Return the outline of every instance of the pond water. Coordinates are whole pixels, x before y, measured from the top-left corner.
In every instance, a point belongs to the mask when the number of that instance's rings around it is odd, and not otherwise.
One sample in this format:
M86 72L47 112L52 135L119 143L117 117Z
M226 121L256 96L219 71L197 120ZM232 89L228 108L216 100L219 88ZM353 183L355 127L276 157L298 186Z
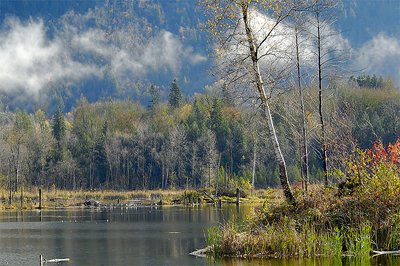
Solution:
M62 258L69 258L72 260L65 265L156 265L164 264L185 265L203 265L208 264L208 260L188 255L192 251L205 247L204 232L210 227L236 216L247 207L242 206L238 210L234 204L223 208L217 208L210 206L192 207L194 208L174 207L103 208L96 209L82 208L70 208L36 211L6 211L0 212L0 265L38 265L40 255L47 259Z
M68 208L38 211L6 211L0 212L0 265L39 265L39 254L48 259L59 258L68 258L72 260L64 265L211 265L215 264L224 265L379 265L400 265L398 257L381 256L361 261L346 258L334 261L327 259L300 260L296 259L286 260L248 260L228 259L216 261L204 258L199 258L189 255L193 250L205 247L204 233L209 227L239 216L248 210L249 206L242 206L238 208L234 205L229 205L222 208L207 206L188 208L177 206L173 207L105 208L96 209L78 208Z

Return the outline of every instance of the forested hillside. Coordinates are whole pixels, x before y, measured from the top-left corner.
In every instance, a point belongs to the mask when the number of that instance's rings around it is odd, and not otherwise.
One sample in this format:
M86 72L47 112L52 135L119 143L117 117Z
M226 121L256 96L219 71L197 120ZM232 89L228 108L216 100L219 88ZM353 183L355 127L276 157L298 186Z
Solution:
M50 1L44 0L36 1L13 0L0 2L1 35L0 42L3 56L8 65L7 69L0 70L9 75L3 76L0 88L2 104L10 108L21 107L31 112L38 106L53 113L58 106L69 112L83 93L90 103L112 97L119 100L128 97L145 104L149 98L149 84L153 83L160 87L160 97L166 101L171 76L180 80L183 93L189 95L202 90L205 85L212 83L213 78L207 73L211 61L207 59L207 36L200 28L204 18L195 1L79 1ZM10 73L13 69L19 69L19 76L14 72ZM11 60L12 54L19 55Z

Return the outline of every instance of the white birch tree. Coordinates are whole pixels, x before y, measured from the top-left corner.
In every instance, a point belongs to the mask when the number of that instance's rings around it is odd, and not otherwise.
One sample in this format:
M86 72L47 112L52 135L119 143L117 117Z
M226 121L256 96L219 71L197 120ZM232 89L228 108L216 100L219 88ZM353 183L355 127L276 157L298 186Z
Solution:
M278 29L295 9L292 1L258 0L205 0L199 3L204 7L208 19L206 26L213 42L213 55L222 66L225 77L231 84L238 82L245 86L252 85L244 93L258 101L270 133L270 137L278 166L280 182L287 201L294 203L295 199L289 184L286 165L276 133L273 119L271 114L270 99L273 95L272 90L278 86L284 74L281 57L277 50L284 40L282 33Z

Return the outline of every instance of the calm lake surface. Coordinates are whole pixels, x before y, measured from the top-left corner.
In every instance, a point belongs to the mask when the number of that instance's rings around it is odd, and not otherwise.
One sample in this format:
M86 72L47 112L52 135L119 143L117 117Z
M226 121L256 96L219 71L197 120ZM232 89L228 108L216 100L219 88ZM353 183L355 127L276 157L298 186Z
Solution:
M0 265L39 265L39 254L48 259L59 258L71 258L70 262L65 265L189 265L207 265L209 260L190 256L189 252L205 247L204 233L209 227L238 216L246 207L241 206L239 211L234 204L220 209L210 206L205 206L189 208L181 207L164 207L112 208L70 208L36 211L6 211L0 212Z
M205 247L204 233L209 227L228 220L234 217L239 217L248 210L249 206L241 206L239 210L234 204L220 208L206 206L187 208L178 206L174 207L102 208L97 209L77 208L68 208L38 211L6 211L0 212L0 265L39 265L39 254L49 259L58 258L70 258L71 261L61 265L212 265L216 264L223 265L360 265L400 265L399 257L380 256L370 260L358 260L344 259L332 261L328 259L300 260L296 259L286 260L212 260L190 256L189 252Z

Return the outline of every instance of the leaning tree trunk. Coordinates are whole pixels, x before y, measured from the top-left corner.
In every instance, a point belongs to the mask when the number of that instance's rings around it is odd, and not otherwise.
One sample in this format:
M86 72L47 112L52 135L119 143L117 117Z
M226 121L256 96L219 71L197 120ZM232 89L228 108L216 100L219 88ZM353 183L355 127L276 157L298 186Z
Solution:
M270 131L271 140L272 140L276 159L278 163L279 171L279 175L280 181L284 194L286 198L289 202L295 202L295 199L291 190L287 174L286 166L284 158L280 148L279 141L278 141L273 121L268 101L266 101L261 105L263 105L263 109L265 117L267 121L268 127Z
M247 3L242 3L242 12L245 29L250 52L250 57L252 61L252 67L251 71L254 76L259 99L260 98L263 111L270 133L270 135L279 169L279 175L280 181L286 200L292 203L295 203L295 199L291 190L287 174L287 170L285 162L276 133L271 113L269 102L267 98L263 83L262 78L260 71L255 43L253 36L252 30L249 23L248 12L249 12Z

